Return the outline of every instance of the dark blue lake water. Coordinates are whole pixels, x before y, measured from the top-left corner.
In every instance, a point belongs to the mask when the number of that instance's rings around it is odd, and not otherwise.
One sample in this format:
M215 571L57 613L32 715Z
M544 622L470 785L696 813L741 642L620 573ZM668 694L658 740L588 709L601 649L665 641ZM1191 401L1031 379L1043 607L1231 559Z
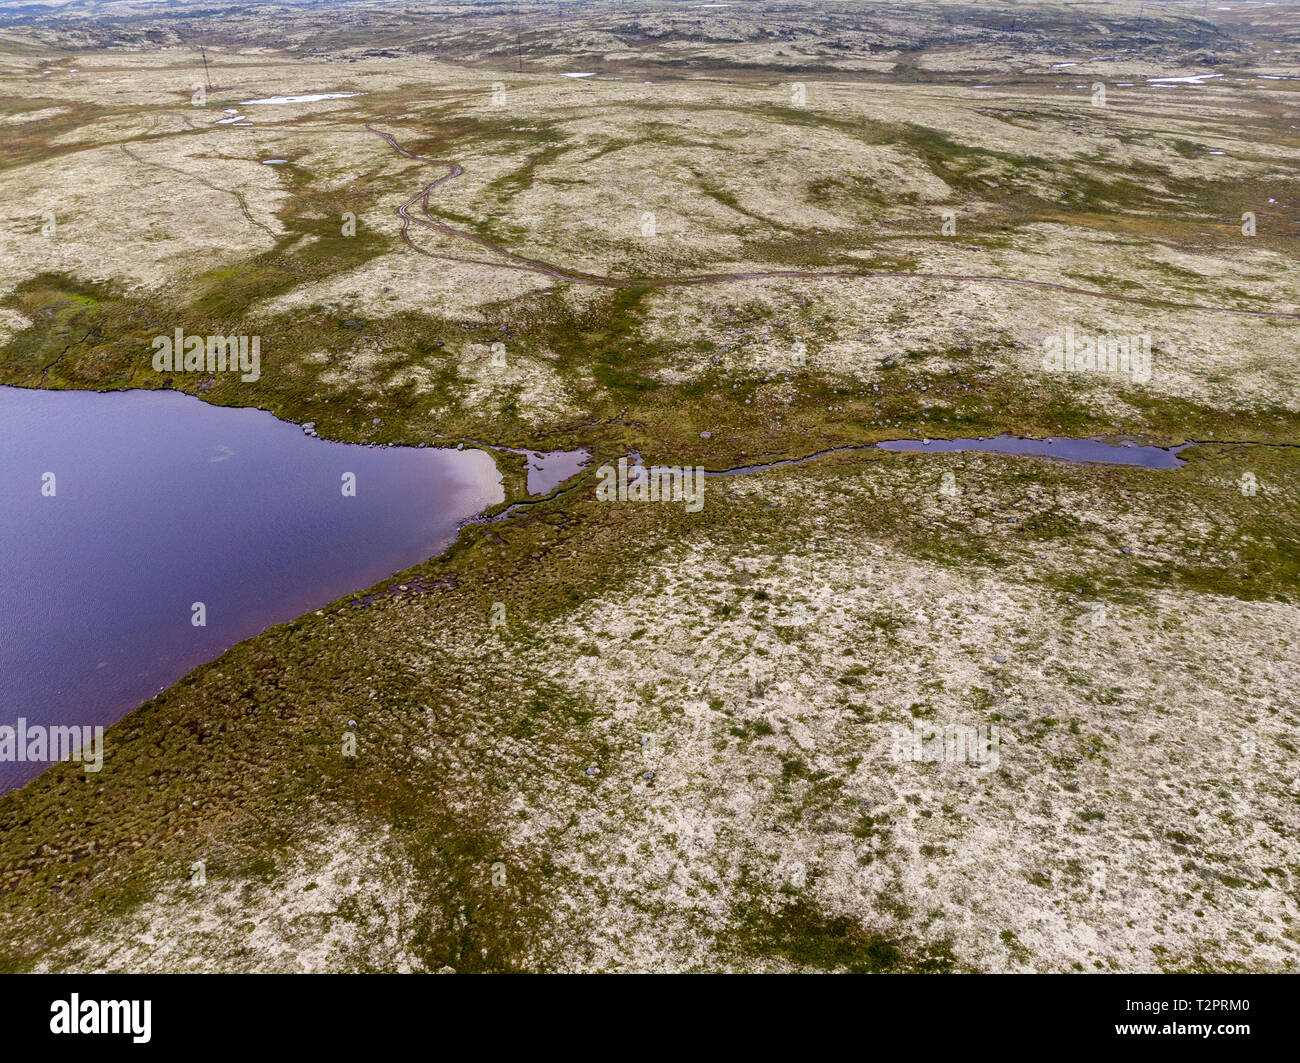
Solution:
M18 717L47 726L110 724L194 668L245 638L389 576L447 548L461 521L504 499L501 478L490 456L481 451L358 446L307 437L300 428L259 410L221 408L172 391L58 392L0 387L0 726L15 726ZM42 771L43 764L0 762L0 793ZM192 624L195 602L205 605L206 627ZM355 475L355 497L343 494L343 474ZM45 473L54 473L53 496L43 494Z

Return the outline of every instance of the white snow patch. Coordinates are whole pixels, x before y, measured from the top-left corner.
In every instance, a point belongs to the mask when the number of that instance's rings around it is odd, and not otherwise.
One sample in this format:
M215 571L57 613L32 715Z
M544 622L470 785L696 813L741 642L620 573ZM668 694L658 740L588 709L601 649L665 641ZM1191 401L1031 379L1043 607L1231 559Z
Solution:
M1201 84L1207 80L1225 76L1216 72L1209 74L1203 74L1174 77L1150 78L1146 79L1146 84Z
M346 98L360 95L363 93L349 92L328 93L293 96L277 96L251 100L241 102L241 106L260 105L289 104L307 103L339 98Z

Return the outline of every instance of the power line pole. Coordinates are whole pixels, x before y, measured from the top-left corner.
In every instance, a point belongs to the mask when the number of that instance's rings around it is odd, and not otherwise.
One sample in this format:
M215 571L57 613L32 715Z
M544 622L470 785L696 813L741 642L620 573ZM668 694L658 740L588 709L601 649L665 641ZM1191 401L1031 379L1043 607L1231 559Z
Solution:
M212 92L213 88L211 82L206 55L206 49L201 47L201 54L205 71L205 79L207 83L207 90Z
M514 10L514 24L516 40L518 70L519 74L523 72L519 17L518 7L516 6Z

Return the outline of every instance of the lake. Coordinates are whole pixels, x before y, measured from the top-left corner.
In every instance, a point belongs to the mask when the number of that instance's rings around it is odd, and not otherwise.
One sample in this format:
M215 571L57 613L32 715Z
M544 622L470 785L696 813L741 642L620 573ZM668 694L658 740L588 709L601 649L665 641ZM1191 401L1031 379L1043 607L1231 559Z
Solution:
M180 393L164 391L88 392L0 388L0 669L0 725L109 725L187 673L242 640L436 555L453 542L462 521L505 499L501 477L489 454L478 450L360 446L307 437L301 428L259 410L217 407ZM0 761L0 793L21 784L47 765ZM203 603L205 626L194 626L194 603ZM355 478L355 493L344 495L345 473Z

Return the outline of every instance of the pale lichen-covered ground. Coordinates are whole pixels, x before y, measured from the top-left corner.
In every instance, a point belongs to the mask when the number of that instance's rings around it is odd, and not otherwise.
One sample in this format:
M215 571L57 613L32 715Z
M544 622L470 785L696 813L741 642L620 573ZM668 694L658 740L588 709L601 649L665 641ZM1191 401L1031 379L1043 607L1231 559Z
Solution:
M985 456L880 455L710 481L701 523L644 505L606 529L606 508L584 498L495 540L486 534L454 563L463 587L428 596L391 593L363 611L341 602L287 642L287 692L256 679L264 651L251 644L146 712L136 744L155 726L223 733L242 718L254 731L226 765L195 761L184 791L200 806L258 763L273 771L274 807L304 802L302 824L273 839L181 812L149 901L121 916L101 915L41 961L49 969L356 969L783 970L825 965L862 969L1045 970L1291 970L1296 957L1295 730L1295 603L1193 588L1209 572L1240 578L1257 506L1295 505L1296 483L1256 463L1268 502L1253 502L1236 491L1239 452L1225 447L1178 485L1167 471L1129 471L1102 485L1086 469ZM895 758L896 732L917 726L996 727L997 763L919 763ZM360 756L343 768L335 748L343 707L356 714ZM427 839L402 802L452 827ZM106 789L131 786L110 758L102 778ZM196 858L208 861L205 887L185 881ZM488 604L507 601L505 627L490 627ZM193 751L174 767L154 759L159 788ZM291 776L318 778L309 796ZM951 471L957 495L939 489Z
M231 649L110 730L104 771L92 780L58 767L0 801L0 968L23 970L980 970L1295 970L1297 963L1297 599L1300 570L1300 265L1298 8L1235 4L1201 19L1199 4L982 4L920 0L787 10L779 5L538 5L520 28L492 4L339 5L322 12L259 6L218 22L198 8L156 20L146 4L104 4L120 21L68 12L0 25L0 383L36 387L176 387L225 405L258 405L351 442L590 447L594 466L634 450L651 462L722 469L888 438L1055 434L1198 443L1174 471L1067 465L1029 458L857 451L706 482L704 509L595 502L591 473L551 499L468 529L448 555ZM254 384L154 373L148 339L175 328L262 336L262 378ZM1151 375L1044 368L1045 339L1150 335ZM997 766L897 759L897 728L997 728ZM278 105L245 101L313 92L354 96ZM201 30L212 90L192 45Z

